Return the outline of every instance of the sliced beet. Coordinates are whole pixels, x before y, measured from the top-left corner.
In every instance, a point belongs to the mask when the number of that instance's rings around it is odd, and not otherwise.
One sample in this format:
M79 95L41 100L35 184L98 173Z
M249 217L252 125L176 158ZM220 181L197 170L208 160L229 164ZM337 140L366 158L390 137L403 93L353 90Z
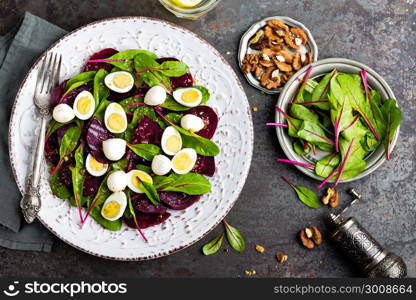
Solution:
M86 83L74 89L64 96L59 100L59 103L64 103L69 105L72 107L76 97L80 92L84 91L88 91L92 93L93 89L91 83Z
M58 85L55 86L52 91L50 101L51 107L55 107L58 103L59 105L59 101L64 93L65 88L67 81L66 79L65 81L64 81Z
M57 165L59 161L59 145L57 140L57 136L56 132L53 132L47 139L45 143L44 151L45 159L53 165Z
M149 214L141 213L136 211L136 218L139 228L143 229L163 223L165 220L169 218L171 214L167 212L166 212L162 214ZM132 228L136 228L134 221L134 219L128 219L124 218L124 220L128 226Z
M170 80L171 85L173 89L175 89L181 87L191 87L193 84L193 78L191 74L192 73L187 73L183 75L178 77L171 77ZM179 61L178 59L171 57L168 57L164 58L160 58L156 60L160 64L166 61Z
M96 71L100 69L104 69L110 72L113 67L112 65L107 63L101 62L97 63L87 62L84 66L84 72L89 71ZM106 48L92 54L88 60L97 59L103 59L108 58L112 56L117 53L118 53L118 51L112 48Z
M191 172L193 172L197 173L211 177L213 176L216 170L215 161L214 157L212 157L197 155L197 160L194 167Z
M70 167L74 165L75 163L73 158L72 158L67 161L63 163L58 172L59 172L58 175L60 179L68 189L72 188L72 174L70 168Z
M161 139L163 132L159 125L148 116L144 115L139 122L135 130L134 134L132 138L132 144L142 143L160 145L161 143Z
M196 107L192 108L185 113L190 114L191 114L195 115L199 117L203 120L205 125L203 129L197 132L198 135L206 138L211 139L215 133L216 130L218 125L218 117L216 113L211 107L205 105L201 105Z
M180 192L160 192L159 195L160 200L170 208L174 210L182 210L187 208L197 201L201 198L201 195L190 195Z
M110 94L107 99L111 101L119 102L127 98L133 97L134 96L140 93L138 88L137 89L134 85L133 88L129 91L125 93L118 93L111 90L110 89Z
M166 212L168 210L167 209L164 205L160 204L158 205L154 205L147 199L138 199L134 204L134 210L137 211L144 213L153 214L162 214Z
M103 179L102 177L97 177L93 176L86 172L85 175L84 183L83 188L83 195L86 196L92 196L97 194L99 187Z
M109 163L109 160L105 156L102 150L102 142L106 140L114 137L104 126L100 120L95 117L92 117L86 126L86 141L89 151L94 158L98 161L102 163Z

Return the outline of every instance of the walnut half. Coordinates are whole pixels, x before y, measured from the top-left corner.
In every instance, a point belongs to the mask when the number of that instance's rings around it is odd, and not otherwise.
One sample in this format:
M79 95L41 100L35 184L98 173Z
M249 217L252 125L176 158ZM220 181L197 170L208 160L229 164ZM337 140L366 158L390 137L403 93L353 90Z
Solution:
M322 236L319 230L314 226L310 226L300 231L299 236L303 246L304 246L309 249L311 249L321 244L323 240L322 241Z
M327 190L327 194L321 200L323 204L328 205L333 208L338 206L339 204L339 195L338 191L334 188L329 187Z

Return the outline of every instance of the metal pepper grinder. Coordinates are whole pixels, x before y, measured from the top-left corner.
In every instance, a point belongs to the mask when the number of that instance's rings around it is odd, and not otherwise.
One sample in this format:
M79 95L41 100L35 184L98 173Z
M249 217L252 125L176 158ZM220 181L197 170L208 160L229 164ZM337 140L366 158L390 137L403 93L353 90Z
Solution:
M402 258L392 252L385 250L381 246L362 226L354 217L343 219L342 216L349 207L355 203L361 201L361 195L352 188L348 192L355 198L338 214L330 213L326 218L326 224L329 231L331 239L356 265L366 277L374 278L378 277L399 278L405 277L407 273L406 265Z

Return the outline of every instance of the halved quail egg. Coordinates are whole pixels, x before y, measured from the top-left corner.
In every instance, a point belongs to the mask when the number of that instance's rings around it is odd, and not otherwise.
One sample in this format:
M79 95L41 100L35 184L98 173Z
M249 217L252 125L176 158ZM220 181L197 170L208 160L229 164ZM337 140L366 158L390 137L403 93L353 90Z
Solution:
M173 92L173 98L179 103L187 107L195 107L199 105L201 103L202 99L202 95L201 91L195 88L190 87L188 88L182 88L178 89Z
M115 192L108 197L105 201L102 207L101 211L101 215L106 219L110 221L114 221L120 218L123 214L126 208L127 204L127 198L124 192L120 191L121 192Z
M185 148L183 149L177 153L175 155L172 159L172 169L175 173L180 174L184 174L190 172L193 168L196 162L197 158L197 154L195 150L191 148Z
M107 172L108 168L108 164L104 164L99 162L90 154L88 154L86 160L86 168L89 174L90 174L93 176L98 177L103 175Z
M182 147L182 139L180 133L172 126L168 126L164 131L162 135L161 142L162 150L168 155L173 155L179 151Z
M123 108L120 104L113 102L107 106L105 113L104 118L105 125L110 132L113 133L120 133L124 132L127 128L128 123L126 114Z
M73 110L76 117L81 120L86 120L92 117L93 114L95 109L95 101L93 95L88 91L81 91L76 97L73 106Z
M119 71L108 74L105 78L104 81L106 86L113 91L119 93L125 93L131 90L134 85L134 78L129 72L123 71Z
M144 193L142 189L142 183L140 182L146 182L152 184L153 184L153 180L151 176L147 173L143 171L134 169L127 173L127 186L133 191L137 193Z

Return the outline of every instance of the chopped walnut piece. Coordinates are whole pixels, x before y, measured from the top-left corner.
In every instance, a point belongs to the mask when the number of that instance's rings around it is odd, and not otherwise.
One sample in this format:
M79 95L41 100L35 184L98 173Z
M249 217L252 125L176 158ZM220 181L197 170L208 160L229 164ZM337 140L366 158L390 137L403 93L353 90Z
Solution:
M301 55L302 65L307 65L312 63L313 61L313 56L312 52L308 52L304 54L304 60L302 60L302 56Z
M283 83L287 82L294 74L294 72L287 72L283 74L281 78L282 82Z
M298 70L302 67L301 57L301 53L297 52L293 57L293 59L292 63L293 69L297 71Z
M276 29L280 29L286 32L290 31L289 30L289 27L284 23L281 21L276 19L272 19L272 20L267 21L267 25L271 27L272 28Z
M300 231L299 236L303 246L304 246L309 249L311 249L321 244L322 242L322 236L319 230L314 226L310 226Z
M298 50L300 50L301 47L295 43L295 37L291 32L287 32L284 37L284 39L287 45L292 48Z
M292 71L292 66L289 64L275 60L274 62L279 69L283 72L288 72Z
M261 39L263 39L264 33L264 31L263 30L258 30L260 31L257 31L254 37L249 41L249 45L253 44L257 44L257 43L261 42Z
M285 50L283 50L276 53L276 59L278 55L279 56L280 56L284 58L284 62L289 63L289 64L292 63L293 57L293 53L290 53L292 52Z
M306 44L308 40L308 38L305 32L300 28L291 28L290 31L293 34L294 38L299 38L301 40L301 44Z
M251 72L253 72L255 77L258 78L260 78L264 71L264 69L260 66L255 66L254 70Z
M260 84L264 87L268 89L273 89L279 87L281 82L279 77L272 78L272 73L277 69L274 67L268 67L263 74L260 79Z
M262 253L265 251L265 248L259 245L256 245L255 248L257 252Z
M334 188L329 187L327 190L327 194L321 200L323 204L328 205L333 208L339 205L339 195L338 191Z
M281 263L281 264L287 261L288 257L289 256L283 253L279 252L276 255L276 257L279 263Z

